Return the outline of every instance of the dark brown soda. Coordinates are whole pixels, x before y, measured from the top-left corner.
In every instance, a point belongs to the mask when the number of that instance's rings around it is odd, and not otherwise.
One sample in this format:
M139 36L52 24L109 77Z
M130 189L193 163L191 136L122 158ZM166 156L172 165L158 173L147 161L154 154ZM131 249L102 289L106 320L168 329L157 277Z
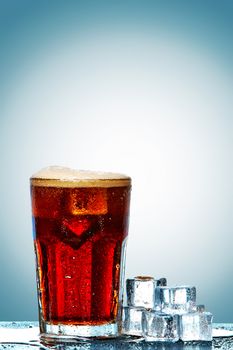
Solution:
M128 214L129 208L130 186L73 188L45 186L37 186L32 184L31 189L34 232L34 238L37 260L38 291L41 313L40 317L46 322L54 324L98 325L116 321L119 305L119 290L121 263L124 243L128 233Z

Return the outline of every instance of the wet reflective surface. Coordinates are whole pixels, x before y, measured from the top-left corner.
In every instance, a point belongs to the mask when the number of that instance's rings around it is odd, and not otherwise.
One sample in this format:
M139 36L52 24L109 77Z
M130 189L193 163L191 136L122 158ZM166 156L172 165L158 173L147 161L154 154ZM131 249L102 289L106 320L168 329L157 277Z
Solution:
M0 322L0 350L6 349L27 350L44 350L48 349L65 350L124 350L128 349L131 350L167 350L202 350L200 349L209 350L215 349L228 350L233 349L233 324L214 324L213 333L214 338L212 343L201 343L195 342L185 343L179 342L171 344L167 343L158 343L146 342L140 339L124 338L119 338L112 340L100 340L96 341L80 342L69 344L62 344L54 346L45 346L40 343L39 338L39 333L38 322L28 322Z

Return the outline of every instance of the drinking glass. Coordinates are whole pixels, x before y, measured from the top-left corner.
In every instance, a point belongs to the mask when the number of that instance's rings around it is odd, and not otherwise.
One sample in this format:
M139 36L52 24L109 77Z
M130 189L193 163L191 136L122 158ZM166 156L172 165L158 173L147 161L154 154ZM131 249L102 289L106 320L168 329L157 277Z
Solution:
M34 242L36 257L40 334L42 342L49 344L61 342L71 342L80 339L111 337L117 337L122 305L124 272L125 268L125 253L128 230L129 209L131 185L131 179L127 176L119 174L82 171L77 171L59 167L49 167L40 171L31 177L31 192Z

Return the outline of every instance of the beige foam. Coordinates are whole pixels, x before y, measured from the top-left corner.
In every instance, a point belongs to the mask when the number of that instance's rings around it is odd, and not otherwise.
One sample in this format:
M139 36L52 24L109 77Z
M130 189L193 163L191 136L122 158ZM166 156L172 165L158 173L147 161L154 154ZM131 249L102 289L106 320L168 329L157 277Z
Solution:
M31 179L31 184L35 186L58 187L116 187L127 186L131 184L131 179L127 176L119 173L103 172L70 169L70 168L55 166L51 166L46 168L45 168L32 175Z

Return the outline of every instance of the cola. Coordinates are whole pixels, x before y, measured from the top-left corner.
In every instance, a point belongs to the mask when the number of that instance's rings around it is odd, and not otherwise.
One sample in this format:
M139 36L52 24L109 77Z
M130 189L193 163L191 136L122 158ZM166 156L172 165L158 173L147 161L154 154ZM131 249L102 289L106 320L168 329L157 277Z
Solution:
M114 174L107 174L76 172L71 176L68 170L54 167L40 172L31 178L31 188L34 240L37 263L38 296L41 331L47 333L65 330L69 333L65 326L76 326L77 335L85 336L84 325L89 327L88 334L95 335L97 326L106 325L117 324L121 311L125 248L128 232L128 224L131 183L130 178ZM90 331L90 326L94 326L95 332ZM104 335L101 329L98 335Z

